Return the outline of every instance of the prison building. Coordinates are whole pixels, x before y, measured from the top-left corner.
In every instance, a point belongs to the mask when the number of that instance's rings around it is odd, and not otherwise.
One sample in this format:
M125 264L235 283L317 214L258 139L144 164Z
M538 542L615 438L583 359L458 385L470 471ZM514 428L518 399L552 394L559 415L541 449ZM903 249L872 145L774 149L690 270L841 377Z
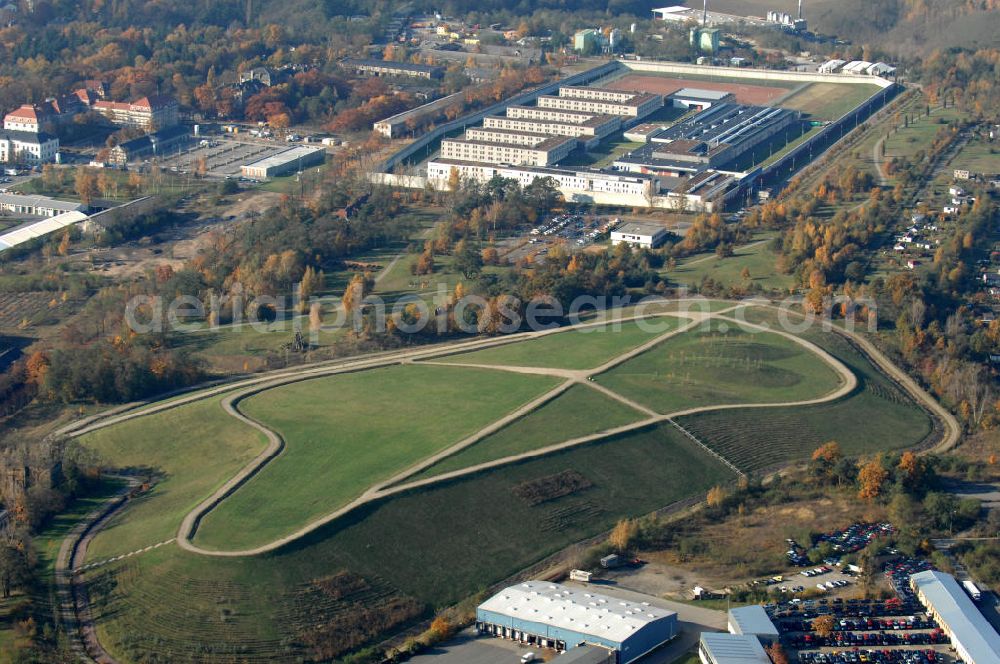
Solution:
M550 120L534 118L513 117L509 116L486 116L483 121L483 128L503 129L566 136L577 138L586 144L594 140L598 141L621 129L621 118L617 116L610 116L602 115L588 116L581 122L574 122L562 120Z
M621 116L627 120L639 120L662 108L664 104L664 98L657 94L637 94L624 101L615 101L596 99L560 96L542 95L537 98L537 107L573 111L584 113Z
M549 166L564 158L576 147L577 141L573 137L557 136L548 138L532 146L516 145L469 139L444 139L441 143L441 158L470 162L478 162L492 164L527 165L536 166Z

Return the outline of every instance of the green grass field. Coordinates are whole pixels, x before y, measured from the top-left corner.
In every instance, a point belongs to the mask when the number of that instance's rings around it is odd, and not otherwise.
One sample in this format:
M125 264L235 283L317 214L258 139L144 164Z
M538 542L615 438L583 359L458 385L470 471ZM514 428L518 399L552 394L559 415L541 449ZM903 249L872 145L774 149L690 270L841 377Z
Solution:
M331 624L339 626L348 598L315 594L310 583L348 569L372 586L353 597L367 608L390 596L413 598L419 606L443 607L473 594L569 544L611 527L620 516L644 514L733 478L730 472L674 430L655 428L437 486L396 496L325 528L296 545L271 555L233 560L190 555L168 546L87 573L101 641L120 662L296 662L315 655L305 636L321 631L345 639ZM592 486L533 506L512 492L516 486L568 470L580 472Z
M880 90L879 86L872 84L813 83L781 100L778 105L782 107L801 111L811 119L833 121L849 112Z
M528 340L486 349L453 355L440 359L445 362L496 365L547 367L576 370L595 368L619 355L677 327L687 322L671 315L642 321L633 320L619 321L620 329L615 329L616 324L564 331Z
M598 377L596 381L613 390L661 413L699 406L745 403L765 403L802 400L821 396L834 390L839 385L839 377L822 359L792 341L770 332L760 333L730 329L731 324L713 322L710 330L699 329L674 337Z
M796 408L776 408L765 411L745 410L716 411L679 418L680 423L705 443L747 472L762 470L790 460L806 459L819 444L836 439L845 455L854 456L918 445L931 431L931 419L906 394L880 373L842 337L835 333L816 330L804 335L849 367L859 379L859 385L850 395L835 402ZM755 318L773 323L775 319L766 311L764 316L747 314L747 320Z
M309 380L273 388L243 400L238 406L243 413L277 430L287 444L284 451L204 518L195 540L206 548L237 549L264 544L289 533L359 496L368 487L465 438L557 385L559 379L482 370L422 365L388 367Z
M733 256L719 258L713 253L697 254L680 262L675 268L667 273L670 278L685 285L696 287L706 278L710 278L725 287L755 284L767 290L786 292L795 288L795 276L780 273L776 268L776 255L769 247L770 236L755 238L751 243L735 248ZM746 281L742 275L744 268L749 269L750 279Z
M469 447L442 460L406 481L428 477L559 443L577 437L588 435L643 419L644 415L619 402L583 385L576 385L540 408Z
M968 142L952 162L953 168L969 170L973 173L1000 173L1000 141L991 143L984 138L976 137Z
M157 478L151 491L134 500L127 510L117 515L91 542L88 553L89 560L98 560L133 551L174 537L182 518L208 495L264 449L266 443L263 435L226 415L215 398L176 407L145 417L135 419L85 435L79 441L118 468L148 469Z

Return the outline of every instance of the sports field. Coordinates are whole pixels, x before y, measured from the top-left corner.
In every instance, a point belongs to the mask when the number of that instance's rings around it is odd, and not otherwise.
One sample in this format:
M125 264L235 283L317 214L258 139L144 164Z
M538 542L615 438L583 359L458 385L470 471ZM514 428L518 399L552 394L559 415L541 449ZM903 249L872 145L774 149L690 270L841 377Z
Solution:
M260 388L234 400L236 410L282 435L285 449L205 516L189 550L168 545L88 570L85 576L100 639L119 662L295 662L307 659L330 660L399 631L577 541L603 532L624 516L639 516L735 479L735 473L668 424L672 414L714 451L749 472L804 457L819 442L835 436L849 454L907 447L922 441L930 427L924 412L840 338L825 332L805 335L830 355L782 335L737 330L708 312L686 315L699 325L682 332L683 317L652 334L633 322L601 335L570 330L460 355L424 355L392 364ZM158 478L152 491L96 535L89 558L92 563L175 536L182 518L263 449L266 440L223 409L218 395L103 428L80 439L115 466L145 466ZM372 499L283 545L244 556L239 549L276 538L362 493ZM676 411L696 405L784 404L784 406L708 411L683 418ZM475 356L490 368L455 367L455 358ZM379 484L404 467L413 471L385 490ZM774 315L751 308L746 320L771 323ZM198 547L224 549L235 557L203 556ZM476 469L442 481L436 474ZM714 311L738 305L716 301ZM606 364L612 368L594 377L593 370Z
M688 76L664 74L640 73L631 73L613 81L606 86L611 89L655 93L669 95L683 88L694 88L707 90L733 92L738 103L756 105L766 105L773 100L779 98L798 85L793 82L715 77Z
M781 100L778 106L801 111L811 119L832 121L839 118L859 105L881 89L878 85L868 84L812 83Z

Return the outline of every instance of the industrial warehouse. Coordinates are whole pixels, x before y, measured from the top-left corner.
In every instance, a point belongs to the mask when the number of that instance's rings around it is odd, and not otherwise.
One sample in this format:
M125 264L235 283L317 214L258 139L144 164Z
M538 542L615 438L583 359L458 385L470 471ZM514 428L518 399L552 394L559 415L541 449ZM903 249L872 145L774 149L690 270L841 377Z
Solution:
M925 571L910 576L910 584L917 597L927 609L929 614L937 620L945 634L949 637L956 652L965 664L995 664L1000 661L1000 637L952 575L936 571Z
M476 628L479 633L515 640L533 646L571 652L574 648L585 645L603 648L614 654L613 663L629 664L675 637L678 632L677 614L645 603L629 602L548 582L530 581L506 588L481 604L477 609Z
M624 171L678 176L698 173L707 168L719 168L734 162L754 148L795 125L800 119L799 112L785 109L725 103L718 103L674 125L650 134L646 145L622 156L614 162L615 167Z
M324 164L326 151L322 148L299 146L241 167L242 175L247 178L262 179L292 174L300 171L305 167Z

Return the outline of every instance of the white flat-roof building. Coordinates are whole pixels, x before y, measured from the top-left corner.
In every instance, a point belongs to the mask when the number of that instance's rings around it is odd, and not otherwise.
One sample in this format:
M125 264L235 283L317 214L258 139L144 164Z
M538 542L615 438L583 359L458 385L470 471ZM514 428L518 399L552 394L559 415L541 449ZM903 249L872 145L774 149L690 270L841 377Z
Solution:
M499 128L471 127L466 130L465 136L467 140L534 147L551 140L556 137L546 133L530 132ZM558 138L573 140L572 137L563 137Z
M313 147L299 146L241 167L241 172L244 177L256 179L263 179L295 173L303 168L324 163L325 159L325 149Z
M759 640L755 636L704 632L700 637L698 653L702 664L771 664L771 661Z
M542 95L537 98L537 104L538 108L555 109L583 113L621 116L630 119L638 120L662 108L664 104L663 95L647 93L635 93L627 99L617 100L588 97L584 98L565 96Z
M522 186L528 186L537 179L551 178L556 186L568 201L592 202L600 204L647 206L659 189L659 180L653 176L637 174L620 174L598 171L522 166L496 165L447 159L436 159L428 163L428 181L436 188L445 189L454 171L461 178L485 183L495 176L515 180Z
M568 136L577 138L586 144L592 141L598 141L621 128L621 118L616 116L603 116L599 115L590 117L582 122L574 122L505 116L486 116L483 121L483 127L493 129L503 129L533 133Z
M667 97L667 101L673 106L679 108L695 108L701 110L709 108L714 104L726 102L735 102L735 96L732 92L708 90L692 88L683 88L671 94Z
M934 617L950 640L958 656L967 664L995 664L1000 661L1000 636L975 605L952 575L932 570L912 575L909 583L922 604L927 608L928 614Z
M642 248L656 248L666 239L667 231L664 227L656 224L637 222L628 222L611 231L611 244L615 246L623 243Z
M762 605L751 605L730 609L728 613L728 629L731 634L757 636L762 642L777 642L781 634Z
M629 664L676 636L678 629L677 613L642 602L627 601L557 584L539 581L529 581L506 588L479 605L476 615L476 626L479 633L511 639L527 644L569 652L586 644L601 646L617 653L617 663Z
M0 209L16 215L47 217L53 217L68 212L81 212L86 210L86 206L79 202L65 201L39 195L29 195L5 193L0 193Z
M550 137L532 146L468 139L443 139L441 143L441 158L470 162L477 162L489 164L548 166L566 157L577 146L577 139L565 136Z

